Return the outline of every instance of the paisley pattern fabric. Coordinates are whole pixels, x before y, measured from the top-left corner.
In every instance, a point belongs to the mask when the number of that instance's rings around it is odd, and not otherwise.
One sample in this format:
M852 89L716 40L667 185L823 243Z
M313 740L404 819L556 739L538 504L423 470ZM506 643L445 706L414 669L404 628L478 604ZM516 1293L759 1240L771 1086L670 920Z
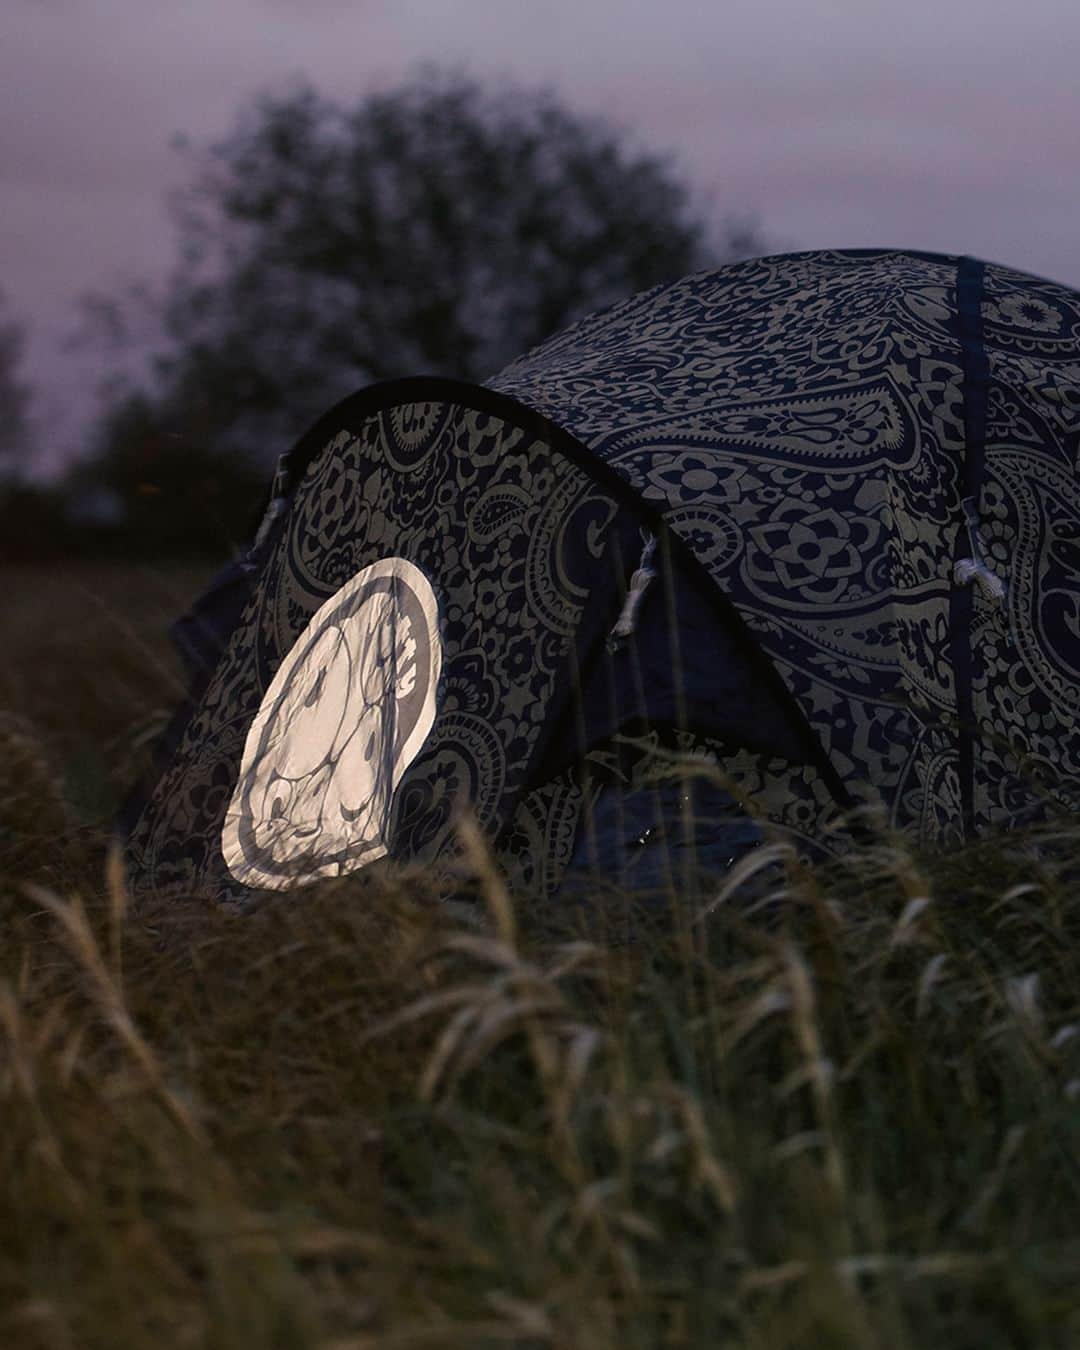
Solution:
M548 753L564 724L573 685L617 615L643 525L678 543L646 603L672 606L688 576L706 589L803 738L806 754L787 758L689 724L655 731L657 747L708 759L760 815L810 855L846 847L841 818L861 803L931 844L1080 799L1080 294L1005 268L927 253L856 250L754 259L650 291L582 322L521 358L479 390L420 380L342 404L285 476L252 556L253 589L161 775L139 810L128 842L136 876L155 889L239 894L222 861L222 823L236 790L245 739L272 682L314 614L364 569L392 557L421 569L436 596L442 659L436 714L429 734L380 815L379 837L397 858L436 859L452 846L455 810L469 801L519 886L551 894L595 792L587 776ZM584 727L577 748L602 770L611 746L591 743ZM955 563L979 563L979 585Z
M975 826L1007 823L1046 798L1075 803L1080 776L1080 460L1080 297L1062 287L988 265L980 313L990 365L984 472L977 508L987 561L1009 585L1007 614L976 595L969 647L975 761L965 789L957 686L953 562L965 518L962 503L970 403L982 393L967 386L957 310L958 258L913 253L851 251L809 253L753 260L656 289L581 323L513 363L490 383L563 425L654 504L736 606L818 735L830 761L854 796L885 805L890 821L936 843L958 835L968 791ZM826 832L838 805L809 766L760 765L732 746L719 760L748 783L762 812L811 850L844 837Z
M1038 804L1041 794L1075 803L1080 782L1080 338L1080 296L1067 288L1001 267L988 268L983 313L989 372L985 478L980 506L984 542L991 565L1009 584L1005 613L994 610L980 593L975 596L974 712L982 734L976 783L978 821L1013 821Z
M241 900L247 892L226 870L222 854L223 824L237 785L245 741L272 681L316 613L357 574L388 557L406 558L430 580L438 599L442 654L438 715L394 795L389 851L402 858L426 859L441 853L450 840L455 810L467 801L491 835L504 827L548 728L557 717L569 644L580 635L616 505L579 467L521 428L474 410L435 402L392 407L351 427L349 415L310 462L272 536L255 589L168 766L141 811L127 845L139 884L166 894L201 890Z

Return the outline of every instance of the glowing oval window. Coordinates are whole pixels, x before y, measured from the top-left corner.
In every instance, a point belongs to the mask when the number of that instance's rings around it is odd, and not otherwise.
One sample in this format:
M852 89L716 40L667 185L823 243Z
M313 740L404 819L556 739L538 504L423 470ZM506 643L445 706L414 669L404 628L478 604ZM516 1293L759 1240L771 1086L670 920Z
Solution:
M436 597L424 572L407 560L393 556L365 567L317 610L279 666L247 734L238 780L226 814L222 837L222 854L233 878L250 887L281 890L320 878L347 874L385 855L394 791L432 730L442 658Z

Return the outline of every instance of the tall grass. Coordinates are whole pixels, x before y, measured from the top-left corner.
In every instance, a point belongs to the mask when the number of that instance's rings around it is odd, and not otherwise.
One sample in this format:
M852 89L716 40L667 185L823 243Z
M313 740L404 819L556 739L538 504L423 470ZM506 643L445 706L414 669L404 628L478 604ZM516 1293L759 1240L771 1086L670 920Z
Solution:
M90 644L103 709L97 808L87 805L87 762L72 771L63 748L91 736L84 702L77 736L70 705L8 697L9 736L28 769L0 773L7 831L0 887L0 1344L25 1347L375 1350L382 1347L877 1347L900 1350L1080 1345L1080 901L1071 873L1080 851L1075 825L924 859L885 832L833 869L810 871L775 845L769 895L749 875L681 900L666 920L633 914L634 941L605 942L595 924L560 928L509 894L478 834L465 825L461 905L440 905L431 879L409 871L318 885L238 916L204 903L129 905L122 873L91 824L112 790L108 761L169 696L167 667L117 677L144 692L124 713L108 704L109 649L72 620L69 660Z

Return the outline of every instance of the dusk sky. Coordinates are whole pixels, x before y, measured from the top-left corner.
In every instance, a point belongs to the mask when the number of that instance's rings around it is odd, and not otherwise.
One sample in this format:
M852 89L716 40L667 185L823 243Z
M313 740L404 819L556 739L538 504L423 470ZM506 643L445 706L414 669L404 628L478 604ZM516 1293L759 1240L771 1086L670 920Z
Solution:
M881 245L967 252L1080 286L1080 4L1075 0L657 0L277 0L3 0L0 96L0 286L33 335L26 372L37 385L39 418L54 457L75 439L87 403L87 362L63 354L62 339L75 323L78 295L166 272L176 247L164 201L190 170L169 143L178 132L200 144L220 139L252 95L304 77L328 94L349 101L408 77L422 62L447 62L477 76L555 88L570 107L607 116L642 146L673 153L686 178L708 197L717 215L753 212L774 249Z

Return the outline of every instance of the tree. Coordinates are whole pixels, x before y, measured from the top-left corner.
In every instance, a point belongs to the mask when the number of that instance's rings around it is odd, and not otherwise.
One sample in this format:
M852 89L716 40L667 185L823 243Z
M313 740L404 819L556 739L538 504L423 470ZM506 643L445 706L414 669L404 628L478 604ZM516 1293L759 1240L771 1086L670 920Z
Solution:
M333 402L373 380L423 372L479 380L588 310L732 255L759 251L753 228L733 228L716 248L685 187L662 159L630 150L607 125L571 114L546 92L489 94L463 77L427 71L403 88L342 107L306 88L255 102L222 145L198 156L198 175L177 203L182 259L160 304L166 343L152 397L161 424L195 416L219 451L276 454Z
M43 533L47 534L62 514L48 492L29 483L22 471L29 444L28 412L30 397L29 389L18 373L26 334L22 325L7 315L6 301L0 291L0 563L10 562L24 556L27 544Z
M8 477L13 473L28 442L28 414L30 394L28 386L20 379L18 371L22 356L25 338L25 332L21 324L5 316L6 302L0 292L0 477Z
M256 522L256 511L266 491L266 478L250 456L222 454L209 446L205 425L175 415L163 426L162 408L141 392L133 391L113 402L99 427L97 451L89 461L74 466L63 485L70 547L76 544L99 553L164 556L230 556L246 541Z

